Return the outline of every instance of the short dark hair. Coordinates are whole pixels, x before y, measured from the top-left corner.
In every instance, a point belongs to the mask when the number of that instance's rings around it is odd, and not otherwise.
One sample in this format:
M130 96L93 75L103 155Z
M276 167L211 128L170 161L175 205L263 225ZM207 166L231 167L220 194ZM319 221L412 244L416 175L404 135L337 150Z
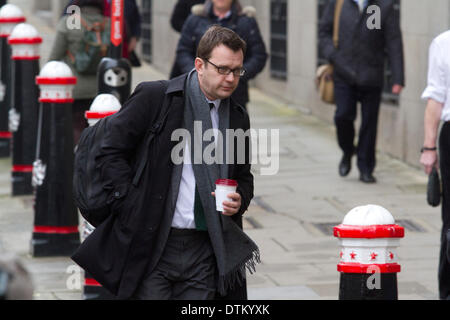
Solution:
M245 56L246 50L246 45L245 41L241 38L235 32L228 28L222 27L218 25L213 25L207 30L200 40L197 50L197 57L203 59L209 59L214 48L215 48L221 45L224 45L230 49L235 52L241 50Z

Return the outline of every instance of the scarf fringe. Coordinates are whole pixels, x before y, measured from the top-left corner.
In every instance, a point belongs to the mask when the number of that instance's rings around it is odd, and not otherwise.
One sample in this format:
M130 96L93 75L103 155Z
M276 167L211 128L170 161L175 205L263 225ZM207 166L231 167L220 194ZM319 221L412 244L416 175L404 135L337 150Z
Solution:
M221 296L225 296L229 290L233 290L237 285L242 286L244 282L244 274L247 269L252 275L256 270L256 264L261 262L260 257L260 253L258 247L252 251L250 255L245 258L240 264L238 264L230 271L227 274L219 276L218 291Z

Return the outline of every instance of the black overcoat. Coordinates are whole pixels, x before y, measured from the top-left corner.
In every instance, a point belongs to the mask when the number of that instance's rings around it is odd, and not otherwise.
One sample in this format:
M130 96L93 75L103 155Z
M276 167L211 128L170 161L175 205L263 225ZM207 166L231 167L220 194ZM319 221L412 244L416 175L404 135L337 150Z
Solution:
M333 46L333 34L334 12L337 0L330 0L323 13L319 25L319 48L324 58L331 62L335 68L335 80L343 81L350 85L382 87L384 78L385 58L387 57L390 64L392 83L404 85L404 64L402 34L400 28L400 19L398 11L394 9L394 0L368 0L368 8L375 5L376 11L365 9L361 15L358 6L353 0L345 0L340 18L338 49Z
M96 280L120 299L128 299L133 295L145 273L156 243L171 179L173 164L171 157L172 148L180 141L171 141L172 132L182 127L184 108L184 85L187 74L168 81L145 82L138 85L134 92L119 112L112 116L109 122L110 126L102 144L101 153L96 162L104 181L104 189L110 194L113 214L95 230L81 245L72 258L78 264ZM135 168L133 159L147 131L157 118L163 102L168 97L171 102L168 116L162 131L153 141L149 149L148 161L140 183L135 187L131 182ZM253 196L253 176L250 171L250 160L243 164L238 164L236 159L237 155L235 142L235 164L229 164L229 177L238 181L238 191L242 198L242 205L239 213L232 217L234 221L242 228L242 215L247 209ZM250 127L249 118L245 109L231 100L230 107L230 129L242 129L246 132ZM249 160L249 139L246 140L246 159Z

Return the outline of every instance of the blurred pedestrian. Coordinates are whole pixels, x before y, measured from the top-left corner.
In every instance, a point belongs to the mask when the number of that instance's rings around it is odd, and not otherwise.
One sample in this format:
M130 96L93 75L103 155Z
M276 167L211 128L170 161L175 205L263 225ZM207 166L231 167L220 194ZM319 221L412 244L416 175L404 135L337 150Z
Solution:
M63 16L60 20L57 27L57 32L49 58L50 61L55 60L61 60L70 66L74 75L77 77L77 83L74 88L73 93L74 101L72 110L73 124L74 144L76 145L83 129L88 126L84 114L89 108L98 91L97 84L97 66L102 56L106 55L109 38L110 23L108 18L103 15L104 9L104 0L74 0L73 4L80 7L81 19L80 28L74 27L66 21L75 17L67 15ZM100 51L94 55L89 54L94 47L87 44L91 42L86 38L93 33L97 46L99 37L101 44L99 47ZM81 71L78 67L77 63L88 63L91 65L88 69Z
M31 276L24 266L21 260L15 255L11 253L2 253L0 256L0 300L33 300L33 290L34 292Z
M192 13L188 18L184 24L182 30L176 53L176 63L180 73L187 73L193 69L198 45L201 38L205 32L211 25L216 24L230 29L234 31L246 42L248 50L244 58L244 67L246 71L245 75L240 79L238 88L235 91L232 96L234 100L245 108L249 100L248 87L248 81L253 78L262 71L266 63L267 55L265 45L261 36L257 22L255 18L256 13L254 7L248 7L242 8L238 0L208 0L203 4L194 5ZM172 78L179 74L171 74Z
M404 69L402 37L399 20L399 12L394 9L394 0L381 0L376 2L377 14L373 15L373 11L367 10L371 0L344 0L340 18L339 39L337 48L333 42L333 28L335 11L337 0L331 0L326 6L319 25L320 50L323 55L334 67L334 90L336 105L334 120L336 126L338 143L343 152L343 156L339 165L339 174L344 177L348 175L351 169L351 160L353 155L357 153L357 165L360 172L360 180L365 183L375 183L376 179L373 175L376 163L375 151L378 119L383 83L386 52L391 67L393 84L392 93L400 94L404 85ZM355 132L354 123L357 112L357 102L361 103L362 120L359 132L358 146L354 145Z
M130 60L132 66L140 66L140 62L135 51L137 49L137 45L141 35L141 18L139 10L135 0L124 0L124 40L122 48L122 56ZM103 0L104 5L103 10L103 15L106 17L110 17L111 13L111 0ZM67 14L67 8L71 5L76 5L77 0L70 0L69 3L64 10L63 14Z
M140 64L135 51L137 49L137 45L141 35L141 18L139 10L135 0L124 0L124 38L122 54L123 57L129 59L133 67L134 66L139 66ZM105 15L109 17L111 12L110 5L111 7L111 0L105 0L106 4Z
M205 0L178 0L172 12L170 22L172 27L176 32L180 33L182 29L184 23L188 17L191 13L191 10L194 5L204 3Z
M450 300L450 229L450 94L450 30L439 35L431 42L429 53L428 84L421 97L427 100L424 119L424 143L422 148L420 162L424 167L425 173L429 175L434 167L440 168L442 179L442 194L443 198L442 207L442 217L443 223L441 235L441 245L438 274L440 299ZM441 120L443 123L439 137L439 158L437 149L438 137L438 132Z

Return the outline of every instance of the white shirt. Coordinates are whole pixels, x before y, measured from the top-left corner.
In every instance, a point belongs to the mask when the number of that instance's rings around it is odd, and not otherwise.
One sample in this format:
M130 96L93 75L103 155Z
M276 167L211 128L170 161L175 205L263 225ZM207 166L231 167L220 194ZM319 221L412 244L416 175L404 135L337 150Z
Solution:
M360 12L361 14L364 9L366 4L366 0L354 0L354 2L358 5Z
M196 183L192 165L190 147L187 142L184 155L182 174L179 189L174 215L171 226L174 228L183 229L195 229L194 211L195 189ZM210 111L211 120L214 131L215 141L217 141L217 135L219 124L219 115L218 111L221 101L220 99L213 101L207 99L208 103L213 103L214 107Z
M441 34L434 39L430 45L429 54L428 85L422 95L422 99L431 99L444 104L441 116L441 121L450 121L450 30Z

